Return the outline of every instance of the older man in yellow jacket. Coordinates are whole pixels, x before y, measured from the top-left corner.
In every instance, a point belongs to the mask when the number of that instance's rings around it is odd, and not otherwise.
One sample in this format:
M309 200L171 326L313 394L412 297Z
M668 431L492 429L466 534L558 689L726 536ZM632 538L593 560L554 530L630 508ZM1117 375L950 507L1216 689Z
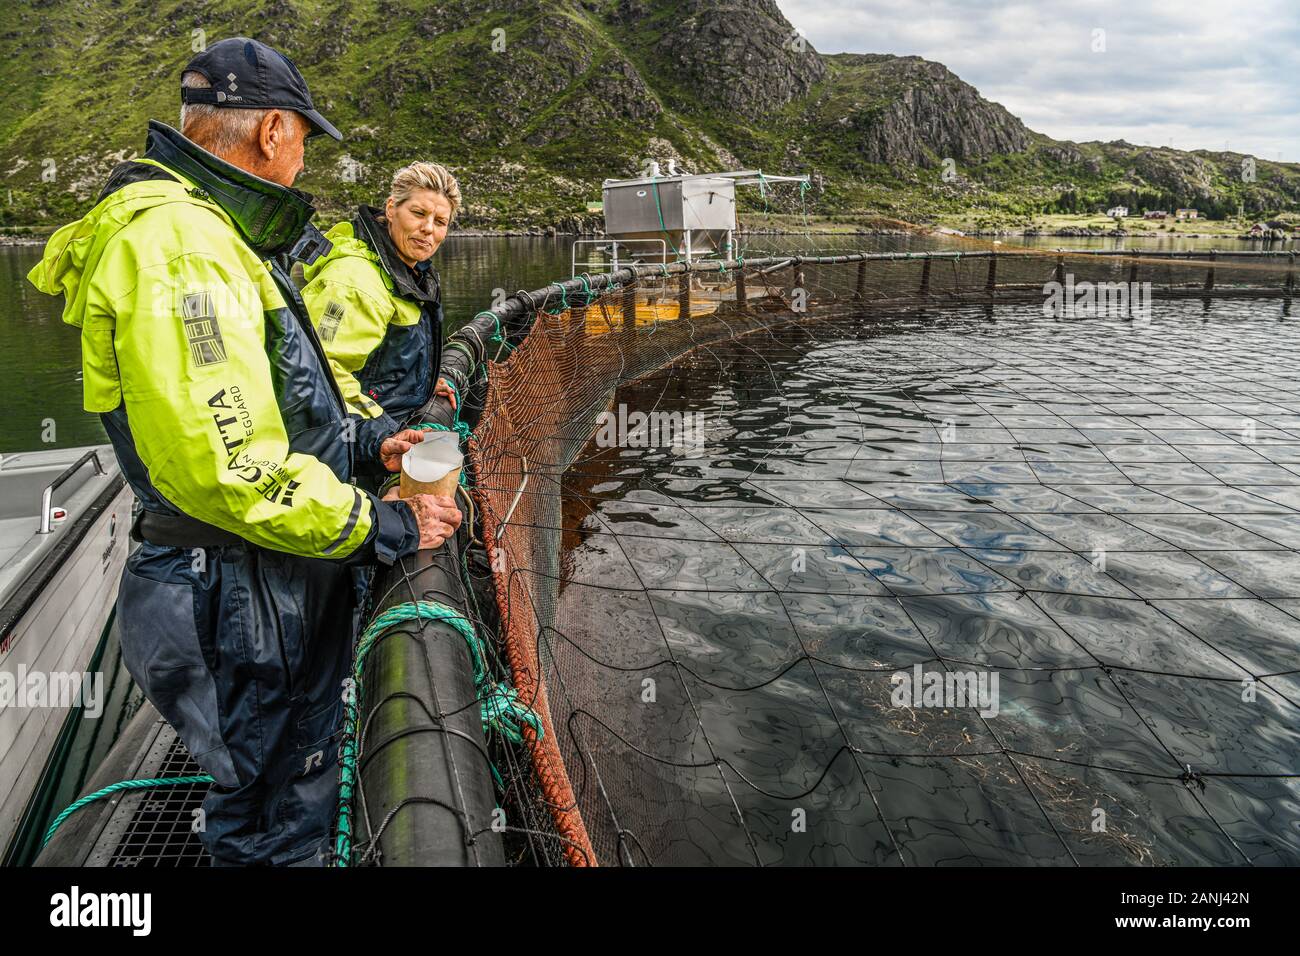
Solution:
M131 674L216 782L206 802L202 837L216 864L311 864L323 861L337 804L336 743L356 609L353 565L393 560L441 543L461 520L450 499L380 500L351 484L354 466L371 459L391 470L419 433L385 433L383 422L350 414L331 378L326 358L287 272L292 259L311 261L328 245L309 222L314 211L307 197L289 188L303 167L303 140L316 133L340 135L315 109L303 78L288 58L255 40L237 37L214 44L193 59L182 74L182 132L151 121L145 156L116 168L94 209L54 235L30 278L40 290L66 296L64 320L82 329L85 408L99 414L142 507L133 533L141 543L128 559L119 594L118 620L123 656Z

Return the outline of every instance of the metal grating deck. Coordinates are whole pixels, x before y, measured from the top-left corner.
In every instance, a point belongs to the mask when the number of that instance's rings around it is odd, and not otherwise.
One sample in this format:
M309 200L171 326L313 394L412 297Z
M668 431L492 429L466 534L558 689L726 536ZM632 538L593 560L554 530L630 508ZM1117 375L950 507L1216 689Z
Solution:
M142 791L138 803L107 864L112 867L197 867L210 865L210 860L194 829L196 814L211 785L205 783L163 787ZM180 739L175 737L153 776L164 777L197 775L203 772L191 757Z

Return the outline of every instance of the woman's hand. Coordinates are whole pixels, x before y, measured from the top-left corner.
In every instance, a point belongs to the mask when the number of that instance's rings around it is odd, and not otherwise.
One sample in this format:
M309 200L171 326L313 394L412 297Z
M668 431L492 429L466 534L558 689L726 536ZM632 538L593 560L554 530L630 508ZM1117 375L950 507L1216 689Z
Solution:
M435 387L435 395L446 397L450 404L453 411L457 411L457 400L456 393L446 378L439 377Z
M413 445L425 440L425 431L416 429L405 429L384 440L381 445L379 454L381 463L388 472L398 472L401 468L401 458Z

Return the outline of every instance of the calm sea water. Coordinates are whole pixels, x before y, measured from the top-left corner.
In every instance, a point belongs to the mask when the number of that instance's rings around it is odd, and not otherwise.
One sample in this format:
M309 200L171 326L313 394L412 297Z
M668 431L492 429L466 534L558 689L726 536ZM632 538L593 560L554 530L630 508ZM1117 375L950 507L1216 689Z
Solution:
M620 389L613 401L631 410L704 414L704 443L689 449L587 446L566 480L564 577L547 646L563 691L550 694L553 722L582 753L579 798L605 853L662 864L1095 865L1300 864L1300 465L1300 331L1277 302L1158 302L1149 321L1052 321L1028 306L857 314L759 332L691 352L683 361ZM921 671L923 682L966 674L993 692L992 703L895 695Z

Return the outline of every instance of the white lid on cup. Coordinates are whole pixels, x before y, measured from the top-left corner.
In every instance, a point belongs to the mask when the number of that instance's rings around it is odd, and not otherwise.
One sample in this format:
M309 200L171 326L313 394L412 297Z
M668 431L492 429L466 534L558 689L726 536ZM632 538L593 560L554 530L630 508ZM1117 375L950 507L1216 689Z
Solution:
M430 483L438 481L454 470L463 466L463 456L459 450L458 436L452 432L428 432L423 442L414 445L402 457L402 470L411 480L422 483Z

